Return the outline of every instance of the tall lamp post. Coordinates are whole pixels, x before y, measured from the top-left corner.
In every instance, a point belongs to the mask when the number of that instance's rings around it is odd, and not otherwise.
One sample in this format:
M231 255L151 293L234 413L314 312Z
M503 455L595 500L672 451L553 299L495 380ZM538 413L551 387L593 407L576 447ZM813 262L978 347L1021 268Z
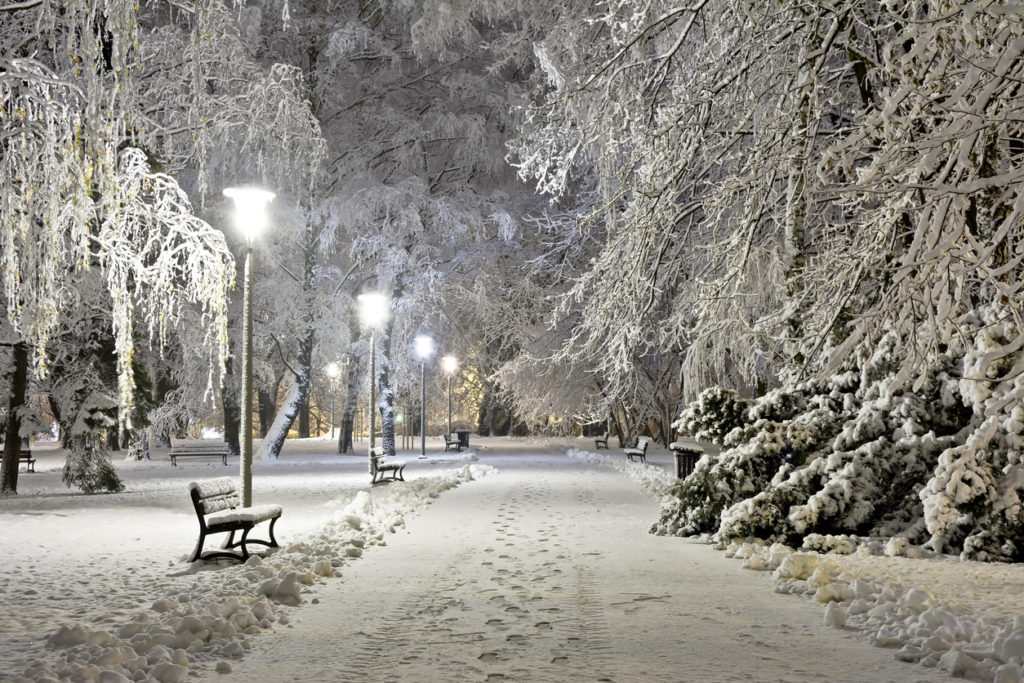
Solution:
M448 419L447 424L448 434L452 434L452 375L457 367L457 361L455 357L450 355L442 358L442 366L444 370L448 375Z
M332 362L326 368L326 373L329 379L330 394L330 439L334 440L335 410L335 405L336 383L340 373L340 368L338 363Z
M371 333L370 356L370 386L371 390L370 401L369 446L368 456L372 459L375 442L376 418L377 407L376 402L375 334L377 327L386 320L388 313L388 297L380 293L365 293L358 296L360 308L360 316L364 326L368 327Z
M433 355L434 345L432 338L425 335L421 335L416 337L415 341L416 345L416 352L421 361L421 409L420 414L421 458L425 458L425 365L429 357Z
M243 507L250 507L252 503L252 415L253 407L252 384L253 366L252 362L253 332L252 292L254 287L253 240L267 225L266 207L276 194L257 188L232 187L224 189L223 194L234 201L235 209L235 224L246 238L247 246L244 275L243 314L243 371L242 394L243 401L241 423L242 438L240 460L240 472Z

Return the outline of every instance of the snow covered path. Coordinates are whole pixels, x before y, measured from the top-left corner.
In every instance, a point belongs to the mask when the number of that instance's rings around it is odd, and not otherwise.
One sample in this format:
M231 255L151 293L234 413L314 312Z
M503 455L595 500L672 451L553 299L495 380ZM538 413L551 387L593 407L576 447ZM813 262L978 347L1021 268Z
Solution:
M562 456L521 456L482 459L500 472L447 492L434 504L406 522L406 528L343 569L343 578L316 589L316 604L306 604L294 611L290 625L254 639L251 650L220 681L441 681L486 680L561 681L895 681L950 680L938 672L894 661L892 651L873 647L853 634L822 626L822 607L806 599L775 594L769 573L747 571L708 546L681 539L650 536L646 530L657 513L656 504L622 473Z

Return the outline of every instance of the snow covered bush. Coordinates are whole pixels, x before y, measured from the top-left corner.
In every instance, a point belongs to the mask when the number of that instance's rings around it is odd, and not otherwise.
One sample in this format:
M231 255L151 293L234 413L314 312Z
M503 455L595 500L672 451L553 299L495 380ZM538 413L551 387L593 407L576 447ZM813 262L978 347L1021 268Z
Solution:
M712 533L721 541L752 537L818 549L823 539L853 536L898 538L942 552L959 552L968 559L1024 560L1024 462L1022 458L1024 411L1016 400L1024 386L1024 377L1013 370L1024 362L1024 351L1006 352L1008 346L1024 336L1004 309L987 307L961 321L962 335L931 351L926 370L914 378L900 371L905 347L896 333L888 333L867 353L863 353L825 381L791 384L752 401L745 411L749 421L719 438L725 448L717 458L703 457L693 474L670 489L654 532L684 535ZM706 414L709 402L684 414L679 423L695 425L706 439L717 423ZM726 391L708 396L729 396Z
M1020 370L1024 357L1024 330L1018 320L1001 306L980 308L967 322L974 330L973 343L964 353L963 370L957 386L963 401L972 411L971 430L962 443L943 452L920 495L924 508L924 523L930 536L927 544L936 551L962 550L963 557L972 559L1024 560L1024 513L1020 499L1024 486L1024 410L1019 401L1024 389L1024 377Z
M696 400L689 404L673 427L679 432L690 434L700 440L721 444L724 438L732 429L744 425L747 421L746 413L749 402L739 397L736 391L716 386L706 390L699 395Z

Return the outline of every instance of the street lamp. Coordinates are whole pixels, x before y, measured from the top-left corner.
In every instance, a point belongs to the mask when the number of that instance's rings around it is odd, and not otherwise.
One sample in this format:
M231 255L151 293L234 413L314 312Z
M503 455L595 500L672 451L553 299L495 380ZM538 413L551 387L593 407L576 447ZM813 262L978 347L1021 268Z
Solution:
M434 354L434 344L431 337L424 335L420 335L415 338L417 356L421 359L421 436L421 454L420 458L425 458L425 364L427 359Z
M253 369L252 360L253 335L252 312L252 294L254 287L253 240L267 225L266 207L276 194L257 188L224 188L223 195L234 201L236 226L245 236L247 246L244 275L243 314L243 381L242 385L243 403L241 419L242 438L240 460L240 472L243 507L250 507L252 503L252 414L253 409L252 382Z
M455 357L450 355L442 358L442 365L443 369L448 375L448 420L447 427L449 436L452 432L452 375L457 367L457 361Z
M340 374L340 366L335 362L331 362L326 368L326 373L329 378L330 392L330 439L334 440L334 429L335 419L334 402L336 390L336 382Z
M370 329L371 334L370 357L370 386L371 390L370 403L369 450L368 456L372 459L375 443L376 415L376 379L375 356L375 335L377 327L387 319L389 298L382 293L365 293L358 296L360 308L360 316L364 325Z

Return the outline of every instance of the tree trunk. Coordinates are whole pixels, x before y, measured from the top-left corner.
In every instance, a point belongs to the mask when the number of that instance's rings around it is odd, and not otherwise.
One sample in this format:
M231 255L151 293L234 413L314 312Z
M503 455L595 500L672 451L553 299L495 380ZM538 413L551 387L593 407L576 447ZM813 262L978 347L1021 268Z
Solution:
M345 385L345 390L340 413L340 426L338 446L338 453L354 453L353 435L358 401L359 380L361 372L361 364L354 359L348 365L347 377ZM358 341L358 331L356 331L354 339Z
M225 364L226 378L222 388L222 407L224 419L224 438L232 455L237 455L241 452L240 443L241 408L239 403L238 378L234 375L232 359L230 355Z
M51 413L54 417L55 421L58 426L59 436L62 448L67 448L67 436L65 431L62 427L61 413L60 406L52 394L46 396Z
M20 429L21 425L20 409L24 405L27 386L27 375L29 360L29 347L24 343L16 343L13 348L13 371L8 399L6 431L2 460L0 464L0 495L17 493L17 485L19 466L19 452L21 445Z
M120 451L121 448L118 428L116 427L111 427L105 430L105 439L107 448L109 452L115 452Z
M390 371L391 343L395 317L391 316L388 320L377 344L379 351L378 355L381 359L378 375L379 397L378 407L381 418L381 445L387 455L394 456L396 452L395 439L395 426L394 393L390 385ZM400 281L394 286L391 302L391 309L401 295L402 287Z
M273 422L276 412L276 398L280 383L279 379L275 379L274 387L270 388L261 387L257 390L258 398L258 407L259 431L261 438L265 438Z
M293 379L293 385L265 437L259 452L259 457L278 457L291 427L298 415L303 401L307 399L310 391L311 368L312 350L315 338L315 332L311 327L300 341L300 348L297 367Z
M310 438L310 406L309 395L299 408L298 423L298 427L297 429L299 438Z

